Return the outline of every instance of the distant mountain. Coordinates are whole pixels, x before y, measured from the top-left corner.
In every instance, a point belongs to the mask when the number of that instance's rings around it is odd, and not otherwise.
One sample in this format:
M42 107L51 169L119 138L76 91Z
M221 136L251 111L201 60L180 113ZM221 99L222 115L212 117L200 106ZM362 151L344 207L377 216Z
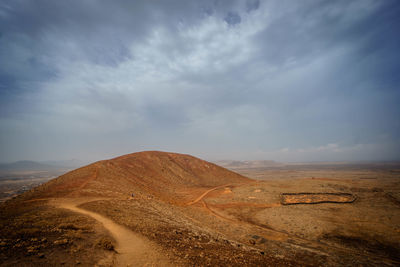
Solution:
M0 171L4 171L2 172L9 171L45 171L56 170L66 168L65 166L58 166L41 163L33 161L16 161L18 162L8 163L4 163L0 164Z
M222 160L220 161L215 161L214 163L218 165L229 169L250 168L256 168L275 167L280 166L284 165L284 164L270 160L264 160L244 161L226 160Z
M40 162L40 163L53 166L59 166L71 168L76 168L81 167L85 165L88 165L90 162L74 159L70 159L72 160L68 160L50 161L44 161Z

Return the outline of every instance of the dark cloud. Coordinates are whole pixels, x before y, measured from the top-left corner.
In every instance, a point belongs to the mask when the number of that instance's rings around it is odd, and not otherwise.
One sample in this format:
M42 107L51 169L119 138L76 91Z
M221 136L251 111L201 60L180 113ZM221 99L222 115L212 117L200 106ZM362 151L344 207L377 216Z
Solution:
M253 11L258 9L260 5L260 1L258 0L247 0L246 3L246 11L249 12Z
M241 22L241 19L240 15L234 12L228 12L228 13L224 19L229 25L233 25L238 24Z
M399 87L399 54L400 40L397 30L400 26L400 5L395 1L289 1L142 1L84 2L76 0L66 2L43 0L33 2L18 0L0 2L0 152L0 161L18 159L79 158L96 159L143 149L164 149L184 152L212 158L268 158L280 160L298 160L399 159L400 130Z

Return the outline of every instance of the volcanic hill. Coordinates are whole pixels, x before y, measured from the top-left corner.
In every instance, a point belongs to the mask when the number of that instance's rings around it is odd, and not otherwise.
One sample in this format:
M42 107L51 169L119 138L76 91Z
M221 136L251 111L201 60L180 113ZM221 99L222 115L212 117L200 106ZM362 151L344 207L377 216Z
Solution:
M0 204L0 266L230 266L400 266L399 230L400 213L398 208L399 184L399 170L395 169L363 172L359 170L350 173L336 170L331 178L326 178L330 173L325 170L313 169L305 173L303 168L293 171L292 167L285 169L274 169L250 168L244 171L254 177L269 176L267 180L253 180L219 166L188 155L154 151L148 151L125 155L113 159L100 161L65 174L15 198ZM353 200L330 203L318 199L348 196ZM288 197L296 198L294 205L285 205L281 198ZM312 205L302 203L303 196L317 198Z
M197 158L189 155L174 153L154 151L145 151L121 156L113 159L100 161L67 173L45 184L26 194L25 198L83 197L126 197L132 194L150 197L155 197L170 201L180 200L188 200L188 192L190 196L198 191L200 193L209 188L231 184L246 183L252 180L209 162Z

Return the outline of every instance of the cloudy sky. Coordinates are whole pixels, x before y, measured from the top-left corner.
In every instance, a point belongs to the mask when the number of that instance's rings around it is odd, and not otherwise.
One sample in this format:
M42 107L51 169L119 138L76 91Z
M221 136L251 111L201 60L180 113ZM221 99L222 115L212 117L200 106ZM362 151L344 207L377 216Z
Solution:
M192 154L207 159L269 159L284 161L400 160L400 18L400 4L397 0L289 1L243 1L106 1L2 0L0 4L0 161L29 160L60 160L69 159L96 160L143 150L165 150Z

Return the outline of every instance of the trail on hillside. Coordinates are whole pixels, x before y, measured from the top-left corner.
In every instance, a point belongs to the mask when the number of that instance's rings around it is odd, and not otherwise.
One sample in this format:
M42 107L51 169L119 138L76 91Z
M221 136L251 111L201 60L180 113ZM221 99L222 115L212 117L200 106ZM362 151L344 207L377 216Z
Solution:
M115 266L171 266L167 258L162 256L159 252L155 250L155 244L138 235L126 228L99 214L77 207L80 204L85 202L74 202L67 200L66 201L57 202L57 206L66 209L92 217L103 225L107 229L117 242L115 250L118 253L116 259Z
M205 196L211 192L220 188L229 186L232 184L225 184L227 185L223 185L212 188L204 192L204 193L194 200L186 204L188 206L192 205L198 202L204 198Z
M208 190L196 200L196 202L201 201L203 207L209 212L216 217L233 223L244 225L260 229L263 233L263 237L270 240L281 241L287 241L290 239L289 243L294 246L301 247L302 249L312 251L319 254L328 256L330 252L335 251L339 251L347 253L351 253L359 256L366 257L378 261L382 261L382 258L368 253L358 251L354 249L350 248L341 247L307 239L291 234L261 225L250 222L229 218L210 208L206 201L203 198L210 192L218 188L217 187L212 189ZM385 263L396 264L397 266L400 262L390 259L384 259Z

